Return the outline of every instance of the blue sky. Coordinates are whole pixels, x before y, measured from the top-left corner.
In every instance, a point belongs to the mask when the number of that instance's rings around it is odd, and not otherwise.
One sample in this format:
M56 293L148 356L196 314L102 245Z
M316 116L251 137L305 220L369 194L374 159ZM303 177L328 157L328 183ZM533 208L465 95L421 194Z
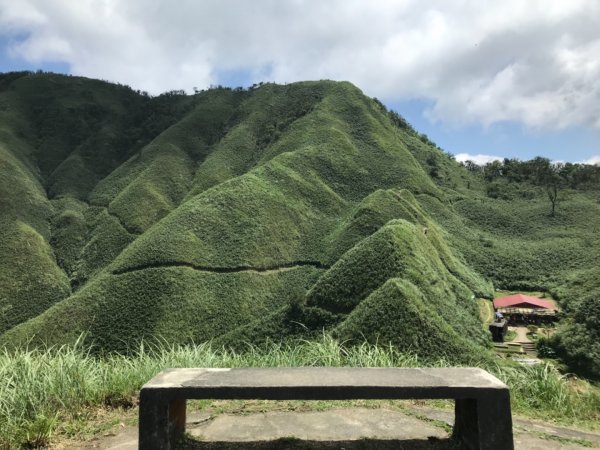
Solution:
M70 73L70 68L68 63L63 61L54 61L50 60L36 61L29 61L17 54L13 54L8 50L14 45L24 41L28 37L25 35L4 35L0 33L0 72L5 72L25 70L35 71L40 69L46 71L66 74Z
M167 0L143 1L93 0L85 3L65 0L0 0L0 71L41 70L93 77L122 83L155 94L173 89L191 90L217 84L246 86L259 81L290 82L308 79L348 80L401 114L418 130L459 159L468 158L483 162L495 157L528 159L538 155L561 161L600 163L600 26L600 2L593 0L541 0L468 3L458 0L382 0L378 3L358 0L331 0L327 2L261 0L250 2L239 0L181 0L175 9Z
M580 126L559 130L537 130L528 128L523 124L516 121L505 121L493 124L487 127L477 124L465 126L447 125L438 121L434 123L426 117L426 112L430 106L430 102L423 100L388 102L387 106L399 112L420 132L427 134L429 138L443 149L456 155L464 153L472 155L492 155L509 158L530 159L541 155L556 161L579 162L583 161L596 162L595 156L600 155L600 133L596 130Z

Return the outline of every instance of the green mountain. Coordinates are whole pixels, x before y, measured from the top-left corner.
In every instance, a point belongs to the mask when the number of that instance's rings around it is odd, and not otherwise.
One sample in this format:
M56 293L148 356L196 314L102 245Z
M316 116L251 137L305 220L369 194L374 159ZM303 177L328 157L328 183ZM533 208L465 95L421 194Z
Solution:
M75 341L81 334L100 351L126 351L143 339L158 337L174 342L214 341L230 346L296 336L309 337L325 329L344 338L388 342L424 356L466 362L486 352L488 338L479 319L475 297L493 297L493 287L542 289L557 292L600 263L600 243L589 223L599 223L600 211L595 183L561 190L555 215L550 216L546 188L531 179L509 180L501 175L493 178L454 161L399 117L349 83L327 81L261 85L246 89L216 88L189 96L176 90L153 98L124 86L84 78L26 73L0 74L0 344L11 346L40 343L57 344Z

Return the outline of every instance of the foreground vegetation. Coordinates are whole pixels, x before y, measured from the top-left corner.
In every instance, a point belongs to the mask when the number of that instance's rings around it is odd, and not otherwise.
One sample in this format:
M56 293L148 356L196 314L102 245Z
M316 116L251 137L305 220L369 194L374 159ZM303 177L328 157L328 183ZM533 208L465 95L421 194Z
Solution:
M108 355L103 357L91 356L88 350L80 345L59 347L45 350L39 349L0 353L0 438L0 447L37 446L48 444L56 434L65 432L65 425L81 418L81 412L92 407L132 407L140 386L165 367L233 367L324 366L387 367L448 366L445 360L429 361L410 354L403 353L393 346L379 346L366 343L355 346L347 346L325 334L315 342L304 341L291 344L269 344L259 347L249 345L246 350L237 352L209 345L185 346L160 344L141 346L130 356ZM483 361L487 368L510 386L514 412L549 420L595 426L600 418L600 391L585 383L573 385L549 365L527 367L500 365Z

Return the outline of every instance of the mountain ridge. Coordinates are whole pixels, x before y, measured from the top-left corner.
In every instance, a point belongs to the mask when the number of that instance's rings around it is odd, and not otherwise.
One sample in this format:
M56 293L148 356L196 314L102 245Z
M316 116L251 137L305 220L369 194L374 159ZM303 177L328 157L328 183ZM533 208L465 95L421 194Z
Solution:
M281 86L269 83L246 90L219 88L188 95L175 91L151 98L125 87L87 79L46 74L0 74L0 179L2 271L0 277L0 344L59 344L74 341L81 333L101 351L126 351L141 340L159 336L182 343L215 339L232 346L240 339L259 340L270 333L250 323L272 327L283 338L299 335L291 316L310 322L306 337L326 327L349 339L361 336L401 343L410 341L414 351L464 361L465 353L486 353L486 343L473 297L493 297L491 279L502 284L537 283L548 289L559 288L566 274L536 258L547 251L535 240L549 229L555 236L554 259L573 261L572 269L591 267L598 257L593 239L590 254L580 261L573 259L589 237L579 228L570 233L561 228L566 223L580 224L567 216L552 220L532 215L544 205L543 192L533 186L529 205L515 198L511 205L527 213L533 226L520 228L512 221L490 222L489 217L502 216L502 201L486 195L487 180L453 160L398 116L348 82L314 81ZM573 205L564 204L564 212L586 205L588 217L600 217L600 209L583 193L572 191ZM346 289L366 273L372 273L377 285L364 278L357 298L348 304ZM392 312L387 324L368 317L381 307ZM385 260L385 248L398 255L408 272ZM448 341L448 353L426 338L428 332ZM523 257L520 275L510 261L510 251ZM337 300L352 307L339 310L325 308ZM336 288L314 297L325 281ZM562 277L552 283L552 273ZM557 246L569 242L572 249Z

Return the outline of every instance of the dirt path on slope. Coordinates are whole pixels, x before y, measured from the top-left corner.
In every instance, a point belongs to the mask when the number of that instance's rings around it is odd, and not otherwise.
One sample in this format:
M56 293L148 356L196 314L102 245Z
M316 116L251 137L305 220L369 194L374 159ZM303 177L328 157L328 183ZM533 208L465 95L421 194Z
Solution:
M225 267L203 266L188 262L166 261L163 262L149 263L141 265L114 270L112 275L120 275L138 271L160 268L167 268L176 267L189 268L198 271L212 273L221 273L223 274L248 272L266 274L277 273L306 267L310 267L322 270L330 269L328 266L318 261L297 261L269 266L261 267L244 266L230 267Z
M516 336L513 342L532 342L528 336L527 335L528 331L527 327L519 326L515 327L510 327L516 332Z

